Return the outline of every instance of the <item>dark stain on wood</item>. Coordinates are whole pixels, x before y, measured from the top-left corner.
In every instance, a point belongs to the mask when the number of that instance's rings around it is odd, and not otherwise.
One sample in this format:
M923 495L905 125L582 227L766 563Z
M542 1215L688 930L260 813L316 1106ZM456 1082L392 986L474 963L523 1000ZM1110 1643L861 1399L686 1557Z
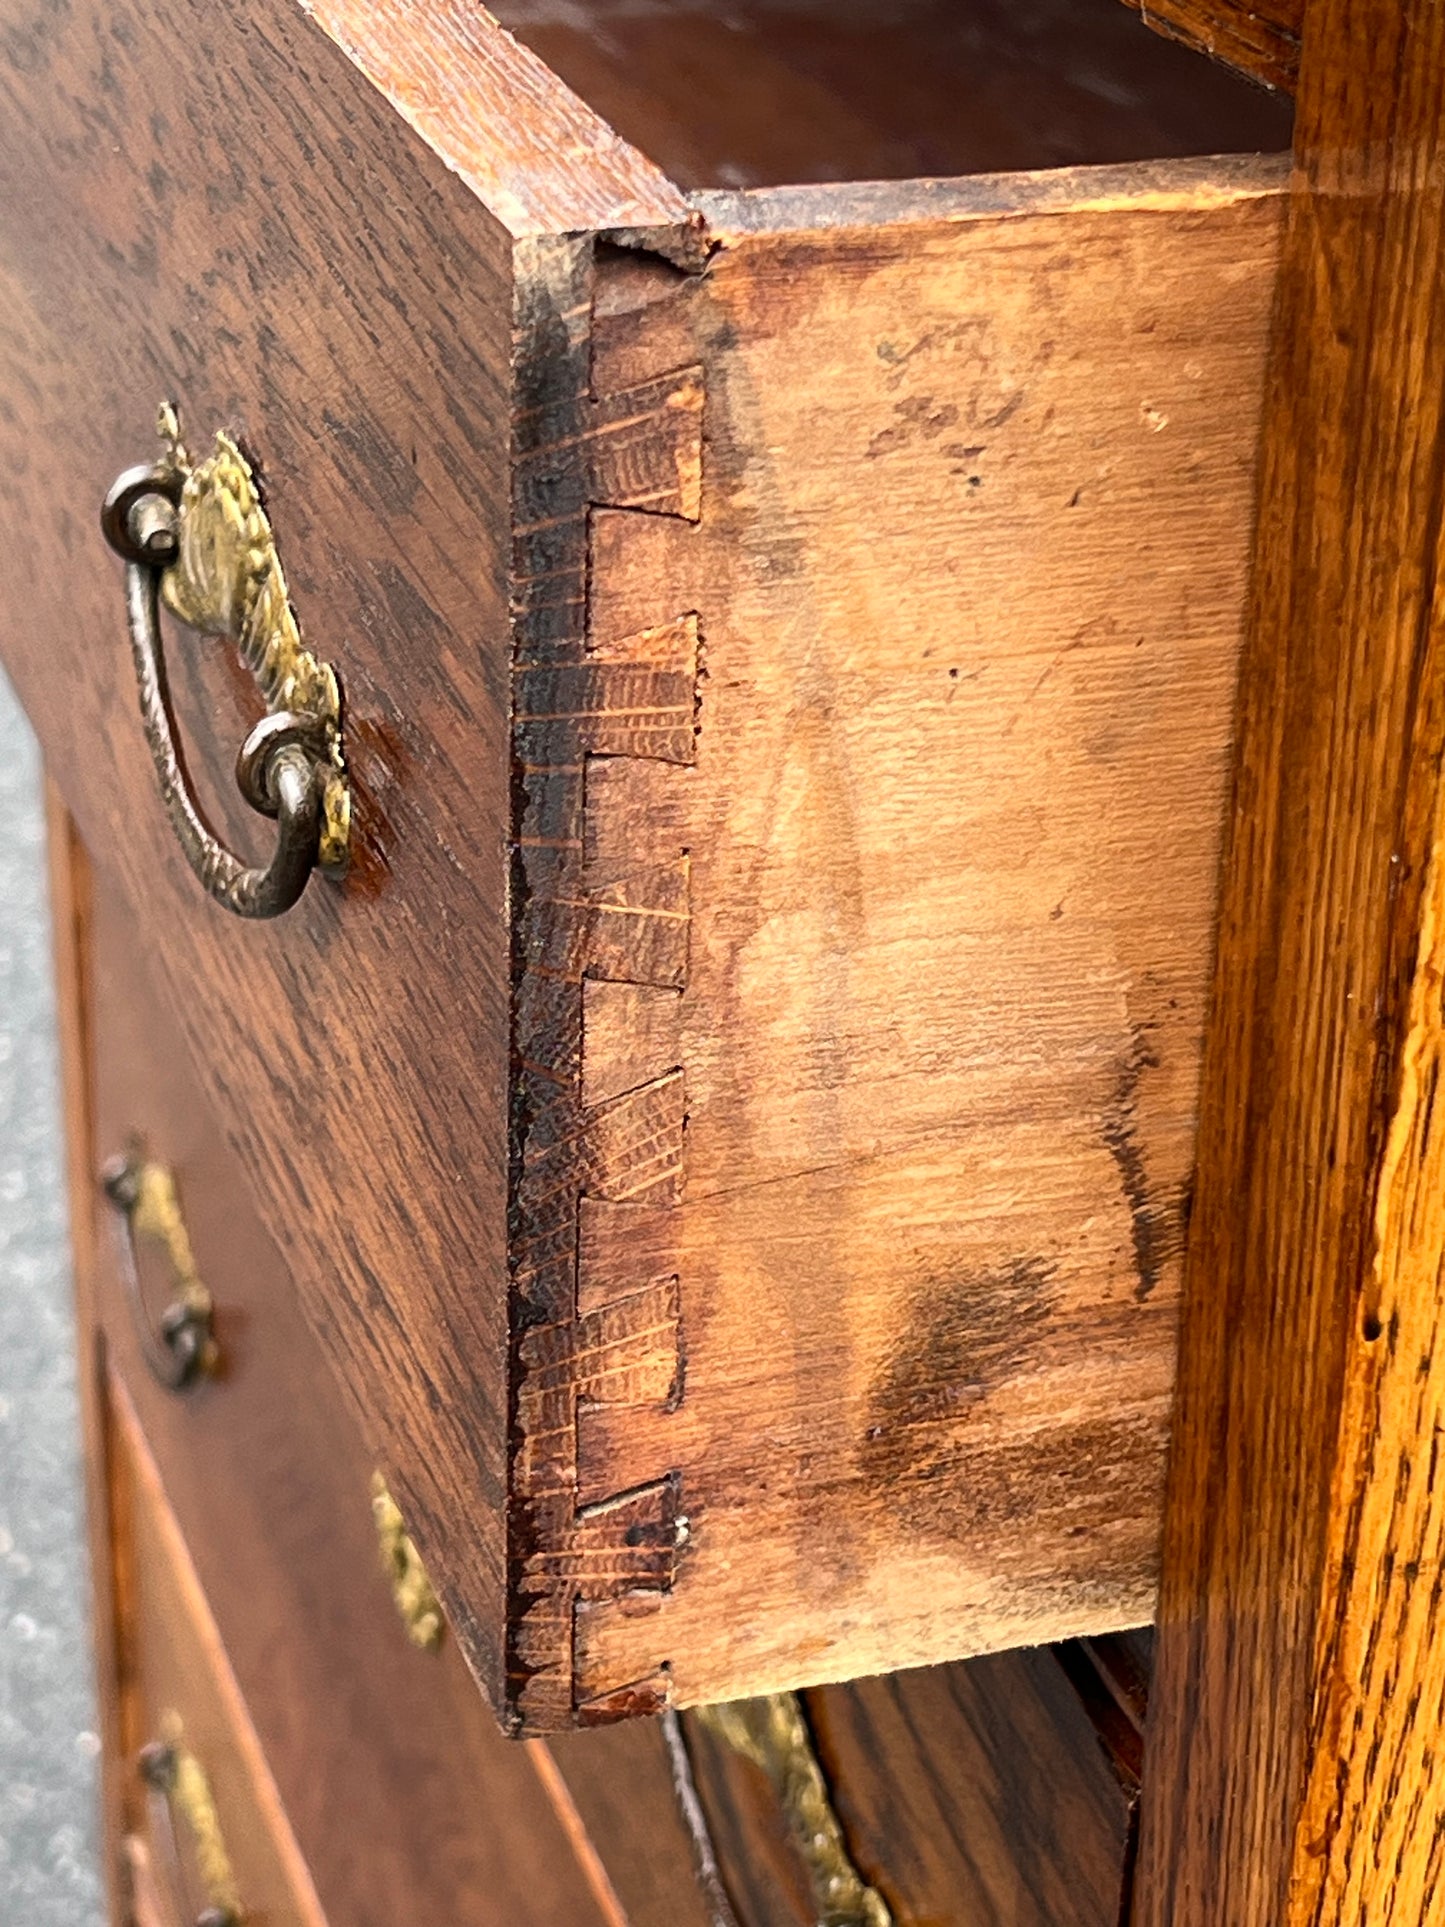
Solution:
M1130 1043L1117 1062L1110 1099L1100 1126L1102 1139L1119 1172L1124 1198L1128 1208L1137 1277L1134 1294L1141 1303L1152 1295L1166 1266L1178 1258L1182 1250L1184 1215L1182 1198L1160 1201L1151 1188L1138 1127L1138 1103L1145 1074L1159 1065L1158 1055L1141 1030L1135 1029Z
M869 1423L860 1455L860 1468L871 1483L904 1486L937 1479L969 1449L966 1430L971 1411L986 1399L992 1386L1009 1375L1048 1326L1055 1310L1054 1263L1039 1256L1025 1256L957 1280L933 1281L915 1293L907 1338L879 1376L868 1400Z

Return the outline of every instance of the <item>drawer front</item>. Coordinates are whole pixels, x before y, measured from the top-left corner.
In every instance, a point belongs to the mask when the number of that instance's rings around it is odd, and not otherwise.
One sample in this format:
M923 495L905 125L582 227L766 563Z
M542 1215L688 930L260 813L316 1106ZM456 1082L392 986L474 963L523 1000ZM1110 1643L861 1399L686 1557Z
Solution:
M123 1389L112 1384L107 1402L107 1439L113 1531L117 1557L117 1606L125 1761L120 1774L133 1905L140 1927L192 1927L208 1905L228 1920L253 1919L270 1927L325 1927L324 1917L284 1813L177 1525Z
M96 1294L109 1364L137 1418L214 1619L327 1913L349 1927L438 1927L455 1919L601 1927L601 1915L526 1751L502 1738L451 1637L433 1651L412 1644L382 1563L373 1509L372 1458L300 1313L284 1257L256 1222L228 1147L173 1047L166 1012L139 965L135 920L98 880L90 912L88 1033L92 1056L91 1175L119 1153L168 1171L195 1274L214 1306L214 1368L179 1393L160 1381L148 1362L186 1266L154 1223L137 1213L133 1226L93 1181L85 1204L95 1212ZM139 1319L122 1281L133 1261L142 1302Z

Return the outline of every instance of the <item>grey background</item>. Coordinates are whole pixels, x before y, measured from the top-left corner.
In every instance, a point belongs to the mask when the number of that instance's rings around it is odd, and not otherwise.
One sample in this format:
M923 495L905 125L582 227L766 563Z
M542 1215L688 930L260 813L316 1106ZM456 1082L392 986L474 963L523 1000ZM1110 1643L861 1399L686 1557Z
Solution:
M0 675L0 1922L6 1927L98 1927L105 1916L98 1862L97 1733L90 1664L75 1363L39 762L23 716Z

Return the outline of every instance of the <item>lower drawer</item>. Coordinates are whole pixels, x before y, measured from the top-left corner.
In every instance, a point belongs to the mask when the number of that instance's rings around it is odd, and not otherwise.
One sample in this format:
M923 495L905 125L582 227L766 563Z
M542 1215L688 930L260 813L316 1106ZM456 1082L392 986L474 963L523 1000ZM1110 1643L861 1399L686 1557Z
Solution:
M1130 1639L1038 1649L711 1710L546 1743L551 1757L595 1843L630 1927L812 1927L820 1918L844 1927L936 1927L963 1922L1015 1927L1116 1927L1128 1921L1148 1642Z
M226 1927L243 1919L273 1927L325 1927L323 1914L286 1818L180 1532L163 1495L159 1476L123 1390L112 1380L106 1398L108 1459L116 1567L121 1704L123 1837L136 1927Z
M460 1919L481 1927L601 1927L606 1917L527 1751L504 1740L449 1634L435 1651L412 1643L382 1562L372 1492L375 1461L341 1400L316 1340L298 1310L286 1260L257 1224L218 1123L199 1098L173 1045L167 1011L136 964L139 935L98 876L89 892L84 998L89 1057L88 1130L74 1152L80 1207L90 1215L93 1296L109 1366L154 1460L153 1489L165 1491L171 1543L184 1548L238 1686L328 1919L337 1927L441 1927ZM166 1352L166 1309L200 1284L213 1304L214 1367L178 1390L158 1380L147 1355ZM177 1222L168 1228L154 1199L129 1217L107 1198L96 1175L119 1158L169 1173ZM148 1587L155 1532L127 1559ZM138 1306L127 1295L127 1271L140 1289ZM259 1911L269 1927L293 1916Z

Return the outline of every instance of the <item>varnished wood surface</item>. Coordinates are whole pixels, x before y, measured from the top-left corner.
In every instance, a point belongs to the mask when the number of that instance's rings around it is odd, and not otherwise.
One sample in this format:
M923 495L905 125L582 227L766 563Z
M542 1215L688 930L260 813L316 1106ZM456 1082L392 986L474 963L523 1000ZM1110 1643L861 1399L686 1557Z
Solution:
M77 1387L83 1437L91 1649L94 1667L100 1757L98 1771L101 1867L112 1918L120 1919L125 1890L124 1738L121 1721L116 1582L104 1408L104 1356L96 1305L96 1261L89 1147L91 1141L88 1002L88 962L90 919L89 872L77 847L72 822L52 784L46 783L47 858L57 1025L59 1034L69 1231L76 1321Z
M1137 1759L1121 1760L1097 1714L1109 1694L1091 1659L1044 1648L808 1693L805 1706L818 1757L847 1848L859 1872L884 1896L897 1927L1055 1927L1117 1927L1128 1881L1132 1820L1138 1790ZM547 1746L602 1857L631 1927L721 1927L696 1878L695 1852L675 1799L663 1735L653 1721L628 1728L549 1740ZM693 1780L728 1903L740 1927L810 1927L817 1916L803 1864L772 1783L687 1715L682 1718Z
M1438 1747L1445 1673L1439 1592L1445 1497L1437 1463L1441 1419L1440 1278L1445 1239L1435 1090L1441 1049L1441 761L1445 746L1445 663L1439 581L1445 404L1437 375L1445 350L1445 10L1429 4L1350 6L1319 0L1305 23L1296 154L1267 417L1256 584L1242 679L1239 745L1201 1128L1142 1845L1140 1927L1212 1927L1219 1922L1407 1927L1440 1918L1445 1802Z
M552 69L502 29L487 10L455 0L298 0L314 19L515 237L568 230L661 228L686 219L688 210L680 192L645 153L621 138L561 83Z
M900 1927L962 1922L979 1927L1119 1927L1137 1782L1117 1764L1055 1649L1041 1648L826 1689L807 1695L809 1718L854 1858L883 1893Z
M170 1737L178 1720L182 1743L206 1774L225 1850L246 1917L273 1927L328 1927L193 1567L133 1412L117 1382L107 1379L105 1443L118 1557L115 1571L120 1656L122 1753L120 1767L126 1815L130 1887L141 1926L171 1927L188 1902L197 1907L206 1897L192 1854L193 1835L179 1814L174 1824L182 1861L180 1892L164 1846L152 1828L136 1762L141 1747Z
M1210 55L1271 88L1293 95L1298 80L1301 30L1306 11L1305 0L1264 0L1264 4L1241 4L1241 0L1125 0L1156 33L1178 40L1189 48Z
M330 1919L354 1927L440 1927L460 1916L548 1926L611 1927L522 1752L501 1738L452 1638L431 1654L409 1644L382 1571L371 1510L371 1461L302 1316L284 1258L257 1223L222 1133L169 1039L164 1007L143 970L144 933L102 880L93 892L86 1001L92 1129L73 1148L89 1283L112 1371L123 1379L318 1892ZM159 1386L145 1368L115 1266L114 1216L92 1174L136 1135L173 1173L199 1272L215 1300L221 1375L179 1397ZM157 1253L141 1251L142 1277L158 1314L170 1283ZM83 853L72 864L84 891Z
M433 1561L461 1639L484 1674L500 1667L506 1426L505 1149L506 512L512 277L503 229L290 0L222 11L188 0L24 14L0 38L0 335L6 397L1 491L13 580L1 633L6 662L88 841L139 906L177 1047L192 1050L270 1230L291 1259L303 1301ZM356 862L343 893L318 883L282 923L245 927L207 902L173 844L139 727L118 569L95 534L97 505L120 467L154 455L153 410L163 395L178 399L194 443L227 423L256 451L304 631L340 667L358 806ZM231 767L256 697L232 655L172 642L173 685L190 766L211 809L236 797ZM245 848L264 852L270 828L251 817Z
M573 730L595 740L613 658L680 673L693 611L702 645L694 741L666 753L626 745L587 763L576 888L557 897L630 904L634 950L584 976L576 1059L538 1029L527 1062L580 1075L581 1121L541 1143L612 1146L585 1181L578 1261L548 1259L580 1308L628 1297L636 1318L614 1332L612 1380L590 1354L574 1443L580 1500L674 1483L687 1541L647 1598L583 1601L576 1614L575 1691L646 1681L681 1704L1136 1623L1152 1611L1179 1267L1253 488L1255 431L1280 203L1273 163L1072 175L990 185L979 212L812 229L729 230L723 204L709 204L717 250L695 281L611 263L599 283L593 378L600 394L624 393L663 366L704 368L706 431L700 517L592 514L587 701L572 698ZM619 682L614 741L642 699ZM779 195L779 215L828 197Z
M715 0L592 0L580 7L553 0L500 0L495 12L598 112L685 188L705 188L954 175L1284 147L1290 134L1287 106L1146 33L1112 0L755 0L722 5Z

